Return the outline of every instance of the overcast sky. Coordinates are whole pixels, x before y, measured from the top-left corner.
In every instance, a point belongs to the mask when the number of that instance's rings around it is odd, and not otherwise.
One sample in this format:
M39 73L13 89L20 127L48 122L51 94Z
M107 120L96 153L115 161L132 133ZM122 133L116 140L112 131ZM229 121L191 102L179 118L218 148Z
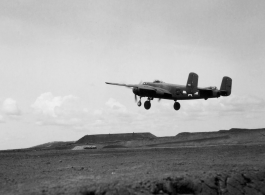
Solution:
M52 0L41 1L29 0L0 0L0 149L24 148L52 141L74 141L87 134L138 132L150 132L158 136L171 136L183 132L214 131L236 127L245 128L264 128L265 104L264 78L265 68L265 4L263 0L258 1L230 0L219 1L211 0L190 1L176 0L169 1L143 0L124 1ZM152 108L148 111L136 105L132 91L122 87L106 85L105 81L137 84L141 81L152 81L156 78L169 83L186 84L189 72L196 72L199 76L199 87L215 86L219 88L223 76L230 76L233 80L232 93L231 97L222 97L218 99L181 101L181 110L177 112L173 109L174 101L162 100L159 104L156 100L152 101Z

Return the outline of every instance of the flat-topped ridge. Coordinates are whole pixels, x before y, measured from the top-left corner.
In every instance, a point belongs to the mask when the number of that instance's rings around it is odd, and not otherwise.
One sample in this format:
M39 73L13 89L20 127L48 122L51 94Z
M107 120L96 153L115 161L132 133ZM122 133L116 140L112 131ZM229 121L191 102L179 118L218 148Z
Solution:
M102 143L120 141L126 141L144 139L152 139L156 138L156 136L148 132L143 132L145 133L128 133L110 134L102 134L86 135L74 143L79 144Z
M229 130L221 130L213 132L194 132L190 133L186 132L177 134L176 138L184 141L185 140L190 140L214 138L226 137L225 142L228 143L253 143L264 142L265 140L265 130L264 128L260 129L247 129L233 128Z
M232 128L229 130L222 130L216 131L200 132L182 132L176 135L177 136L187 136L199 134L203 135L212 134L227 133L227 134L234 133L249 133L260 132L264 132L265 134L265 128L254 129L238 128Z

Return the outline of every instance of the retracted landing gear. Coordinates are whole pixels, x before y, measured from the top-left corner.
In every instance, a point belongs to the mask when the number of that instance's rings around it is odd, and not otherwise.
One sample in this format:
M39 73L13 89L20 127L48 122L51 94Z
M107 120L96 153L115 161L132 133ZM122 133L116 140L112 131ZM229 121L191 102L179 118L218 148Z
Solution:
M175 102L173 107L174 107L175 110L179 110L180 108L180 103L176 102Z

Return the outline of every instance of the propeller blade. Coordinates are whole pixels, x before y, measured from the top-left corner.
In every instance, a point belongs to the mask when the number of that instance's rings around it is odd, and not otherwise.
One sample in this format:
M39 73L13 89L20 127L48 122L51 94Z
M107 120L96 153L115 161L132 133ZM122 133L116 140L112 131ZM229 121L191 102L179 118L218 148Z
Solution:
M135 95L135 102L137 102L137 95Z

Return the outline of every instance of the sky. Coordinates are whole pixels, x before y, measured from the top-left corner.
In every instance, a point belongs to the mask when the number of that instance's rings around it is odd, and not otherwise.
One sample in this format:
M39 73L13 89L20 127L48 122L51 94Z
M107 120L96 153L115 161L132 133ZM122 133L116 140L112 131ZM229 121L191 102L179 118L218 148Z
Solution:
M222 129L239 128L264 128L265 104L264 78L265 72L265 2L261 0L240 0L230 1L206 0L194 1L168 0L164 1L150 0L119 1L113 0L92 1L88 0L49 0L45 1L25 0L0 0L0 150L31 147L40 144L56 141L75 141L85 135L94 134L137 132L150 132L157 136L173 136L181 132L217 131ZM215 99L180 101L182 108L178 111L173 110L173 100L153 100L151 110L145 110L143 106L139 108L134 101L134 95L131 90L123 87L106 85L105 82L116 82L132 84L159 79L167 83L186 84L189 72L196 72L199 76L199 87L215 86L220 87L223 75L233 78L232 96Z

